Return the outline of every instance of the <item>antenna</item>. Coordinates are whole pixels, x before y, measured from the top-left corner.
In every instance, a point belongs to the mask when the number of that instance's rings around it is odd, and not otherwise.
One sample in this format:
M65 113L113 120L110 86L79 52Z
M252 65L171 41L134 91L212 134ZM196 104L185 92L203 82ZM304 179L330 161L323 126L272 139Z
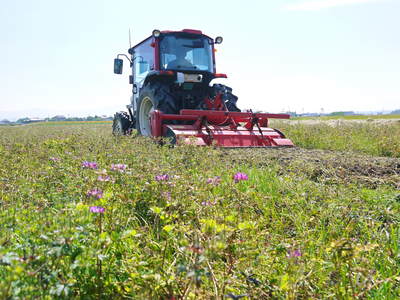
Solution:
M130 49L132 47L131 44L131 32L129 27L129 43Z

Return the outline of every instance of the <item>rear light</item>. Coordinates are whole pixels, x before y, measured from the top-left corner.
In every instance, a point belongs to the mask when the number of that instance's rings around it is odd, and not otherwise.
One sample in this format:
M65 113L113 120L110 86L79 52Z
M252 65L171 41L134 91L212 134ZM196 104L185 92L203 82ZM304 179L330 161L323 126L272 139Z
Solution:
M214 76L214 78L227 78L227 75L222 73L215 73Z
M163 75L170 75L170 76L174 75L174 71L167 71L163 70L158 72L160 73L158 74Z

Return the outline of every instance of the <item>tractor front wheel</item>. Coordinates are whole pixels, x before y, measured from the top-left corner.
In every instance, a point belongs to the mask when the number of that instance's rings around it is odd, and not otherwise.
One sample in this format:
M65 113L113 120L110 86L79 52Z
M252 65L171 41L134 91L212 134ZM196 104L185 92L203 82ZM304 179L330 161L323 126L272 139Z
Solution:
M125 112L119 112L114 115L112 130L113 134L117 136L125 135L129 135L131 132L131 123L129 115Z

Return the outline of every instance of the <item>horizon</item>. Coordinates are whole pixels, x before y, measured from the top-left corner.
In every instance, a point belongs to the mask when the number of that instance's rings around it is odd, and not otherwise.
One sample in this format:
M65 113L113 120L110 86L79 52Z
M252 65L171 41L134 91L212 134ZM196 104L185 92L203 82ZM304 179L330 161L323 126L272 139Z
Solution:
M396 111L400 111L400 109L396 109L394 110L386 110L364 111L346 111L344 110L324 112L312 111L303 112L291 111L281 111L278 113L294 113L299 116L303 115L320 114L321 116L325 116L336 113L346 113L350 112L355 114L353 115L363 115L367 116L384 115L389 115ZM66 114L68 115L59 114L54 115L38 116L31 115L31 116L28 115L16 118L0 118L0 122L3 121L10 121L11 123L16 122L21 119L44 119L42 120L58 117L64 117L68 119L73 118L86 118L91 117L108 118L112 118L114 114L100 114L74 115ZM258 111L265 113L273 113L275 112ZM246 111L245 109L242 111Z

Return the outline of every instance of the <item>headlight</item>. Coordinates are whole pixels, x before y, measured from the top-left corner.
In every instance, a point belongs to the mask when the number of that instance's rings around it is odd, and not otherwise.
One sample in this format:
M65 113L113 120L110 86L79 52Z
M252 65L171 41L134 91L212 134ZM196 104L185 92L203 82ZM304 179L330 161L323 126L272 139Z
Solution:
M159 37L161 33L161 31L156 29L154 31L153 29L152 35L155 37Z
M215 44L221 44L223 40L224 39L220 36L219 36L215 38Z

